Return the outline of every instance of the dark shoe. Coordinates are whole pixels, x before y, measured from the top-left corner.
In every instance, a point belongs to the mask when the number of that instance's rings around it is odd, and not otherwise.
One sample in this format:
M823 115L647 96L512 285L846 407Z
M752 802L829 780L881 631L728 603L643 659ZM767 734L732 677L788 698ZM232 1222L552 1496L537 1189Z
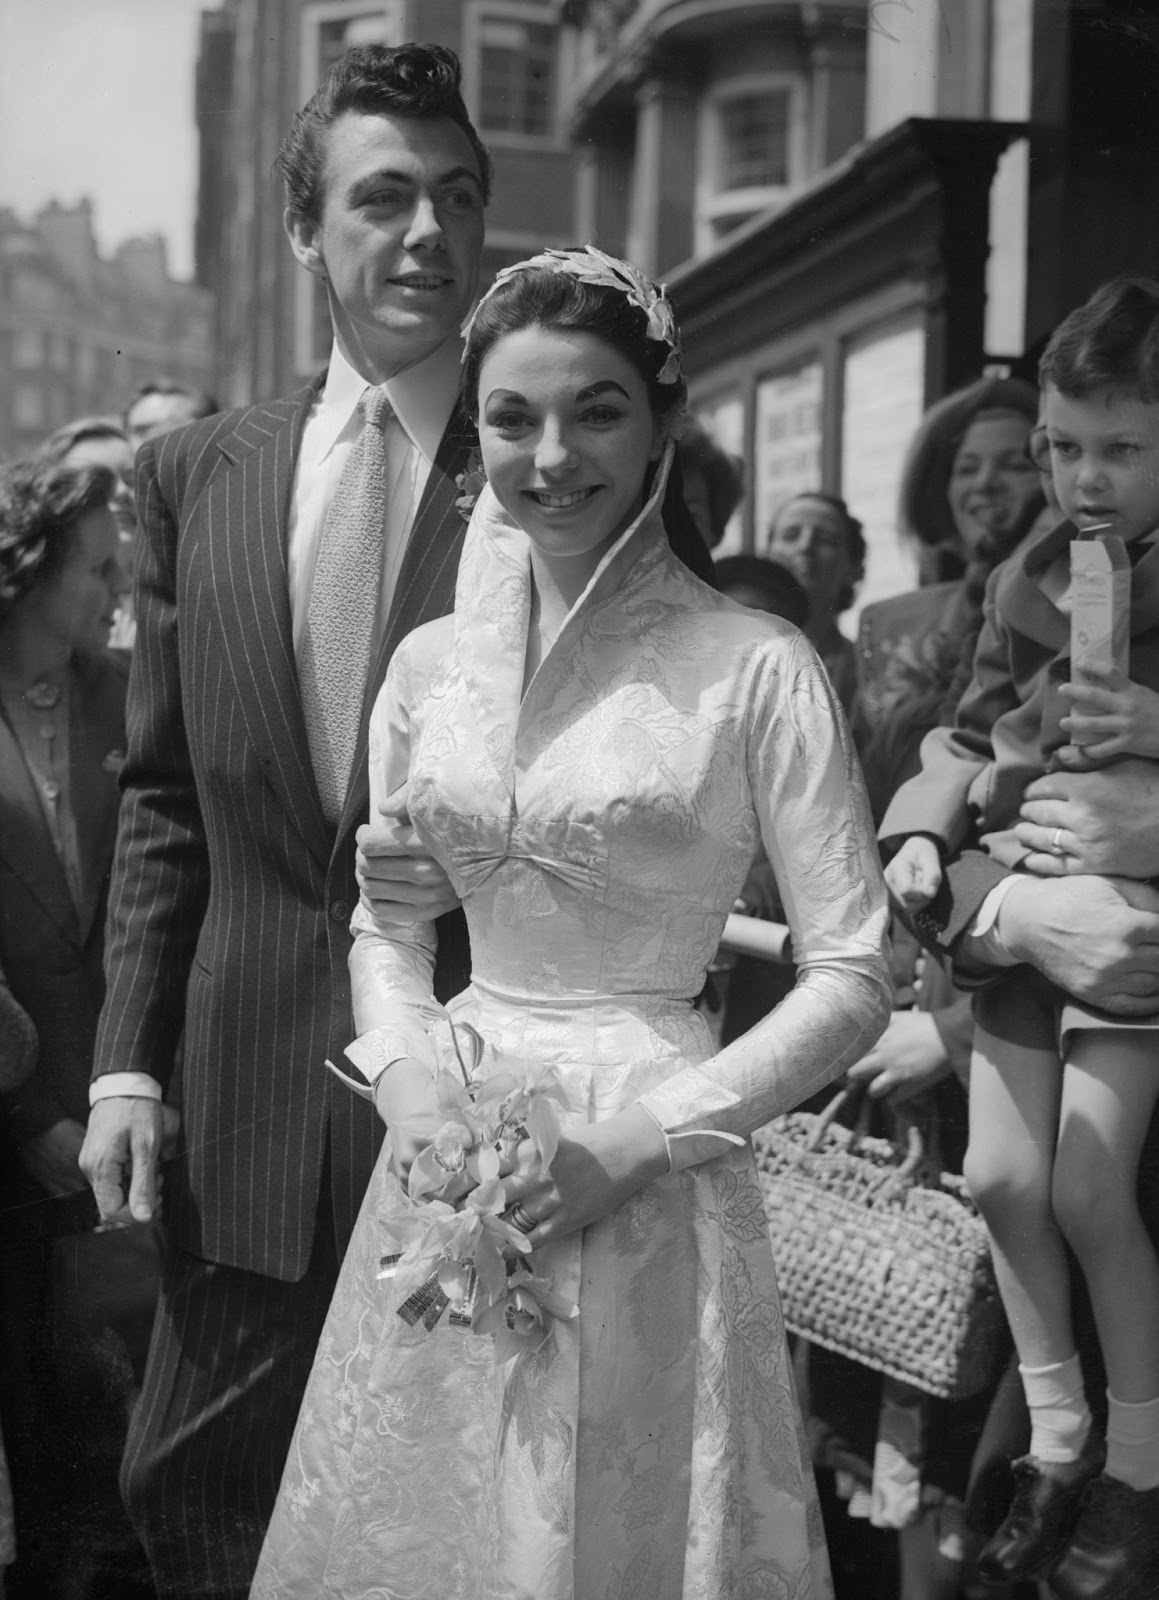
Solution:
M1099 1469L1102 1460L1092 1454L1085 1454L1079 1461L1063 1465L1045 1464L1028 1455L1013 1463L1015 1488L1009 1512L1000 1527L979 1553L974 1570L981 1583L997 1586L1013 1584L1045 1573L1066 1545L1078 1518L1085 1489Z
M1154 1600L1159 1593L1159 1489L1137 1490L1103 1473L1088 1484L1070 1544L1049 1579L1050 1592L1059 1600Z

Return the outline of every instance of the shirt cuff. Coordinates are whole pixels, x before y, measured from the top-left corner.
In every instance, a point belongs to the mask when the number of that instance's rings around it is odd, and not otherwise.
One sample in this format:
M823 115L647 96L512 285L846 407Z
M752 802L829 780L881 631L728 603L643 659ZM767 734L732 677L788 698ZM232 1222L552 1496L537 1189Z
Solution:
M91 1108L100 1099L123 1096L148 1098L160 1101L164 1098L161 1084L150 1075L139 1072L112 1072L100 1076L91 1082L89 1088L89 1103Z
M991 889L982 902L967 932L961 953L980 966L1010 967L1018 964L1017 960L1009 951L999 931L999 917L1003 902L1018 880L1015 874L1010 874Z

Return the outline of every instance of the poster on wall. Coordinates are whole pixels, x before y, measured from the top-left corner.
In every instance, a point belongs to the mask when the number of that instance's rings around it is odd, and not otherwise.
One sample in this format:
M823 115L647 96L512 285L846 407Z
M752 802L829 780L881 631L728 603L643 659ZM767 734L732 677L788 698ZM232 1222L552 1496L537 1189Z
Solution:
M917 586L917 562L911 549L900 537L897 524L897 501L902 465L908 444L923 412L925 335L920 316L880 326L847 341L844 352L841 451L841 492L852 513L863 522L868 550L865 579L857 596L856 608L842 620L843 631L853 631L859 607Z
M766 551L769 527L779 506L799 492L817 488L821 484L822 406L823 379L821 362L816 361L764 378L758 383L756 393L754 449L754 542L757 553Z

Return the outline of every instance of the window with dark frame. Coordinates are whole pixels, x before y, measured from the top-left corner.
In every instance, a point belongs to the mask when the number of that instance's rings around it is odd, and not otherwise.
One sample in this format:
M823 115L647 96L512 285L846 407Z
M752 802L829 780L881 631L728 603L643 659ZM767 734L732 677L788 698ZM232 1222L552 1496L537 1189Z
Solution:
M728 193L735 190L786 186L790 180L789 161L789 137L792 93L786 88L769 88L756 93L741 95L722 100L719 105L719 191Z
M556 65L556 30L552 25L497 14L483 15L479 22L479 95L478 118L480 129L490 133L509 133L548 139L553 133Z

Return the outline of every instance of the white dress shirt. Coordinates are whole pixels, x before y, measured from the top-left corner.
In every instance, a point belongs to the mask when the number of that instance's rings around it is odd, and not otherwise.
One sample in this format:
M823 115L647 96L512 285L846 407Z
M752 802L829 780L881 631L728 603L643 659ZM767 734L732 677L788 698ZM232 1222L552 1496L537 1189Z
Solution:
M372 649L372 660L382 639L400 565L441 439L451 416L458 391L463 343L457 338L446 341L429 357L384 383L393 413L385 428L389 476L381 588ZM352 446L364 424L357 405L369 383L349 363L335 341L325 381L306 422L294 471L287 539L288 586L295 657L299 654L327 512ZM99 1099L125 1095L162 1099L161 1084L150 1075L137 1072L104 1074L89 1087L90 1106Z

